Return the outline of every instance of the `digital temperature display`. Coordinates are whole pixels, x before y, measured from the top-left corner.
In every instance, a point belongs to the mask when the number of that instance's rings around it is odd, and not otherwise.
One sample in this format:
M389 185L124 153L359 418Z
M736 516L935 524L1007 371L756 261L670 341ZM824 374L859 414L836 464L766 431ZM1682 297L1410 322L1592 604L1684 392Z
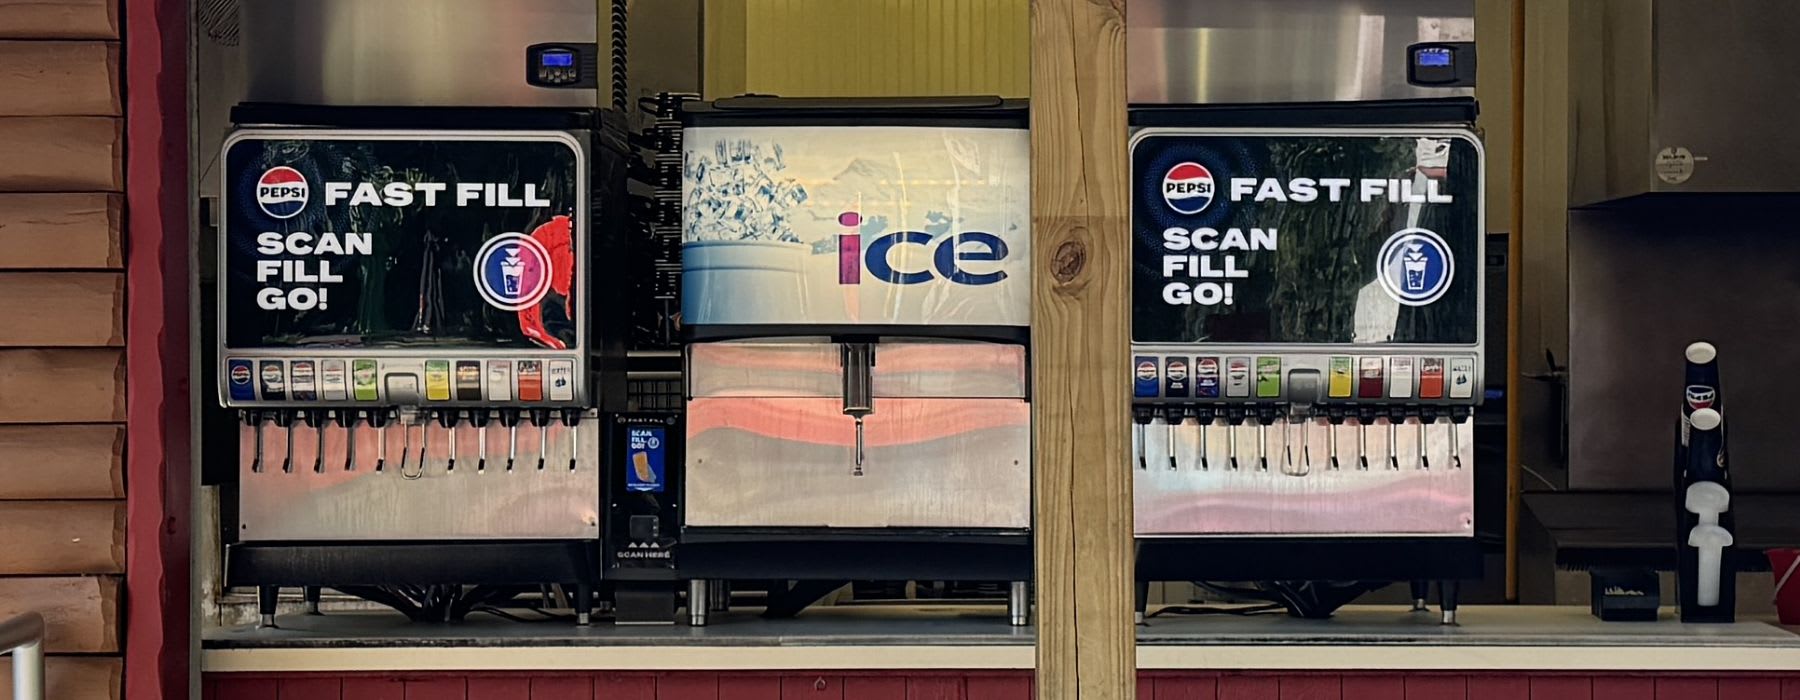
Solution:
M572 53L560 52L546 52L541 57L541 65L545 67L570 67L574 65L574 56Z

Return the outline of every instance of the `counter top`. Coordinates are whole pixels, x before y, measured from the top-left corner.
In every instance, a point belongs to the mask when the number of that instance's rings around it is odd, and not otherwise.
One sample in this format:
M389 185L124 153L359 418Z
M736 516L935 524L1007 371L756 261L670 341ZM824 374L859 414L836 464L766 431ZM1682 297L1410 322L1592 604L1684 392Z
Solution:
M604 621L582 629L563 621L519 623L478 615L457 624L414 624L387 612L282 616L277 629L217 628L205 631L201 664L205 672L536 670L805 670L1029 669L1034 661L1033 630L1007 627L1001 607L848 606L814 609L792 620L764 620L749 611L715 616L711 626L616 626ZM1800 634L1761 621L1722 625L1684 625L1672 619L1648 623L1603 623L1577 607L1464 606L1460 626L1437 625L1435 613L1413 613L1393 606L1350 606L1328 620L1298 620L1283 615L1155 617L1139 629L1138 667L1149 670L1544 670L1569 671L1790 671L1800 668Z

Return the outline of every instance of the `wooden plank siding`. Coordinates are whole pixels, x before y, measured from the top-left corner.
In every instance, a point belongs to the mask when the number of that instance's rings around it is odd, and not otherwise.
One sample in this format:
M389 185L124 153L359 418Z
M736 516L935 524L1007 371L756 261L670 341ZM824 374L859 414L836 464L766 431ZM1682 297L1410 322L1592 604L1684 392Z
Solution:
M81 700L120 697L123 682L120 588L125 565L126 513L123 471L125 399L124 163L121 10L117 0L0 0L0 479L0 618L33 610L48 620L48 696Z
M1129 697L1134 686L1132 482L1129 470L1112 467L1128 463L1129 442L1123 429L1130 421L1126 384L1118 379L1129 375L1129 317L1118 300L1128 298L1129 272L1124 41L1126 1L1032 0L1030 19L1033 393L1038 695L1051 700Z

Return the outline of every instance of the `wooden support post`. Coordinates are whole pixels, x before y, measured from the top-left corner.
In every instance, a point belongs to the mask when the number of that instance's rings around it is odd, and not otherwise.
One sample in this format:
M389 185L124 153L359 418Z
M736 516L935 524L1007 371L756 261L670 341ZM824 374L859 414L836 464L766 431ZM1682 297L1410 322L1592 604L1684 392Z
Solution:
M1033 347L1036 492L1037 697L1048 700L1131 698L1135 687L1131 473L1128 468L1129 264L1124 0L1031 0L1031 111L1033 246Z

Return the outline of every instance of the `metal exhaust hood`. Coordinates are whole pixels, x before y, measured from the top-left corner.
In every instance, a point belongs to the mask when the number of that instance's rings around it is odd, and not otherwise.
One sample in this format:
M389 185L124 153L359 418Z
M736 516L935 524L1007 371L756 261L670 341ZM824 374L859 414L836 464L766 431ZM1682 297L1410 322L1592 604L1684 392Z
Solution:
M1800 131L1793 124L1800 107L1800 41L1800 3L1789 0L1584 0L1571 3L1569 62L1572 118L1571 205L1577 207L1612 203L1649 194L1800 193Z

